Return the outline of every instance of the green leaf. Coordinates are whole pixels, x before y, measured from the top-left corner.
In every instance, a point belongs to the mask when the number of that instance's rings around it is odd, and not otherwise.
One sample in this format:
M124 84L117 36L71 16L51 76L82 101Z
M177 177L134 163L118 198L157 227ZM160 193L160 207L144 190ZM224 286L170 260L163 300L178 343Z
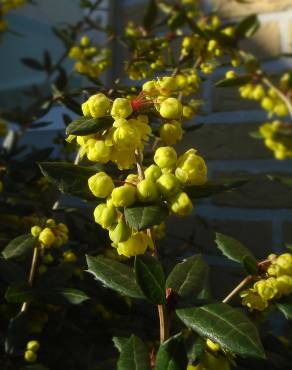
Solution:
M256 14L252 14L244 18L236 25L235 29L235 33L236 37L241 38L246 38L250 37L259 29L260 25L260 23Z
M66 304L67 303L71 304L76 305L80 304L89 299L88 295L82 291L78 289L68 288L61 288L63 289L59 289L45 292L45 295L47 295L55 298L57 304L62 303Z
M272 181L278 182L278 183L289 186L289 187L292 186L292 177L283 176L279 176L270 175L266 176Z
M131 336L126 342L122 344L121 350L120 357L118 361L117 368L119 370L150 370L150 357L147 348L141 339L134 335Z
M20 266L13 262L9 260L6 260L2 258L0 258L0 278L9 284L13 284L22 283L26 281L27 277L24 271Z
M154 23L157 18L158 13L158 9L157 5L156 0L149 0L148 3L147 7L146 12L143 19L143 25L146 30L149 30Z
M31 288L29 287L22 287L24 288L16 287L8 287L8 288L5 294L5 299L10 303L22 303L27 301L31 301L33 297L33 293Z
M257 273L258 269L257 267L257 263L256 259L250 250L240 242L233 238L223 234L216 233L216 237L215 242L217 246L226 257L234 261L242 264L246 268L248 265L248 272L253 271L253 273Z
M245 270L251 275L257 275L258 273L258 265L256 259L252 256L248 255L242 258L242 264Z
M249 136L253 138L254 139L259 140L263 140L264 138L262 134L261 135L260 131L251 131L250 133L249 131Z
M156 258L146 255L136 256L135 261L135 270L136 280L145 296L153 303L158 305L161 304L165 304L166 300L165 285L165 279L163 269L160 263Z
M95 174L98 171L84 166L75 165L71 163L61 162L40 162L39 166L42 172L48 179L52 183L58 187L61 192L69 194L87 199L94 199L88 187L88 178Z
M216 87L239 87L244 85L251 81L251 77L249 76L237 76L239 77L230 78L221 80L216 83L215 84Z
M189 258L182 262L176 265L168 277L166 283L166 287L171 289L176 292L179 296L184 297L191 296L189 295L195 296L203 289L206 279L208 272L208 267L204 260L203 261L202 255L198 254Z
M197 334L192 331L186 336L185 340L185 344L189 361L196 362L200 359L204 352L206 345L206 340Z
M41 63L36 60L32 58L21 58L21 62L28 67L35 70L42 71L46 68L41 64Z
M223 350L226 350L239 355L260 358L265 358L265 354L256 328L252 322L238 309L235 309L224 303L216 303L214 304L209 304L201 307L180 309L176 311L179 318L184 322L186 326L190 327L200 335L206 337L219 344Z
M68 135L72 135L85 136L91 134L96 133L101 130L103 130L111 126L113 122L113 120L111 117L93 118L84 117L80 117L69 124L66 129L66 134Z
M129 296L133 298L145 298L139 287L136 282L134 272L130 267L117 261L99 256L96 257L88 256L85 258L87 259L88 271L94 275L96 279L100 281L103 285L120 293Z
M120 353L122 349L122 347L126 342L130 338L124 337L113 337L114 346L117 348Z
M18 237L14 239L6 246L2 252L3 257L6 259L10 259L22 257L26 255L31 252L36 245L37 243L37 239L36 239L30 234L26 234Z
M276 306L283 314L286 318L288 320L292 320L292 303L281 303L277 302L276 305Z
M187 187L184 189L191 199L198 199L208 197L223 192L232 190L245 184L248 182L248 179L219 179L221 180L208 181L206 184L198 186L191 186Z
M181 333L172 337L160 345L156 358L156 363L155 370L179 370L186 369L188 361L185 348L182 334Z
M130 227L136 230L140 231L161 223L167 218L168 214L168 210L166 206L162 205L156 205L134 206L133 207L125 208L124 214L126 221Z

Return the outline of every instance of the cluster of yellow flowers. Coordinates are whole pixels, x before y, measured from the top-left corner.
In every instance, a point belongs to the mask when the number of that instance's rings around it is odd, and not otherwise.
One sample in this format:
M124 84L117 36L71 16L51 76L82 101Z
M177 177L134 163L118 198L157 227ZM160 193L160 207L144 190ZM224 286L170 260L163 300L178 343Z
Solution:
M269 256L271 263L267 270L265 278L261 279L255 283L252 288L242 291L240 295L243 299L242 304L247 306L249 309L262 311L266 309L272 301L291 294L292 292L292 253L285 253L279 256L273 255Z
M40 343L36 340L32 340L27 343L26 350L24 354L25 361L32 363L36 362L37 358L37 353L40 347Z
M57 223L52 219L48 219L44 226L36 225L31 228L31 233L33 237L37 238L40 243L41 248L47 248L54 247L58 248L67 243L68 241L68 229L66 225L62 223Z
M26 0L0 0L0 33L5 31L7 30L8 24L6 20L4 18L5 15L11 10L19 7L26 3Z
M231 369L231 365L229 360L226 356L222 354L220 350L220 346L218 344L213 342L209 339L207 339L206 344L206 348L201 358L199 363L197 365L193 365L189 364L186 370L229 370Z
M283 100L279 96L275 89L271 88L267 90L262 84L258 83L247 83L239 88L239 91L242 98L254 100L259 101L261 104L262 108L269 112L271 114L276 115L281 117L286 116L289 112L287 106ZM232 76L229 72L234 71L228 71L230 77Z
M83 36L80 41L79 45L72 46L69 52L69 58L76 60L74 68L77 72L85 75L91 78L98 78L101 73L109 66L110 62L110 49L106 48L97 49L97 47L93 45L90 40L87 36Z
M264 138L265 145L274 152L274 155L276 159L282 160L286 158L292 158L292 125L283 123L279 121L274 121L270 123L265 123L260 126L259 131Z

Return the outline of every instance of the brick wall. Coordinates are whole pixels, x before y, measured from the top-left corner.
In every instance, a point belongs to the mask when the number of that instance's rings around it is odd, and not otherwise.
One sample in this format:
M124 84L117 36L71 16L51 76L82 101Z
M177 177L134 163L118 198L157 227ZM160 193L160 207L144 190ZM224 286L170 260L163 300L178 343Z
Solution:
M250 176L250 183L233 192L222 194L197 204L195 215L186 219L170 221L169 234L166 241L168 247L187 246L187 252L201 251L206 253L211 264L216 266L216 276L223 274L222 263L226 269L225 262L217 251L213 240L215 231L222 232L237 238L251 247L258 258L263 258L272 251L282 252L284 243L292 242L292 190L282 185L272 183L264 175L270 173L292 174L292 161L281 162L274 160L271 152L265 148L262 142L251 138L248 133L254 130L268 118L255 102L241 100L235 88L213 88L214 82L223 77L227 69L221 67L204 83L203 96L206 102L205 107L206 116L202 119L206 126L188 135L188 139L180 145L180 150L194 145L207 160L210 179L222 176L231 178L235 176ZM261 0L253 1L248 4L239 4L231 0L208 0L202 4L208 12L215 4L227 23L240 16L257 13L261 22L261 29L249 40L242 42L242 48L255 54L259 57L265 70L277 75L290 68L292 59L279 57L280 53L292 53L292 0ZM125 18L140 18L147 1L125 1ZM222 286L219 279L211 279L216 291L221 297L229 288L229 284ZM239 279L239 271L230 263L231 281Z

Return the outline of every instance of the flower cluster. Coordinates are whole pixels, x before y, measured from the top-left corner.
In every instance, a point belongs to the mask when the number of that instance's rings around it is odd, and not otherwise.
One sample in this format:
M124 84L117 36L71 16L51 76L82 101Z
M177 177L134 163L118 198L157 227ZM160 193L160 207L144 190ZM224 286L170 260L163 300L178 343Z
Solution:
M284 296L289 296L292 292L292 253L285 253L279 256L273 255L269 256L271 263L266 272L266 276L255 283L252 288L242 291L240 295L243 299L242 304L247 306L249 309L263 311L270 305L271 301L278 299Z
M25 361L31 363L32 363L36 362L37 358L37 353L40 347L40 345L38 341L36 340L32 340L27 343L26 350L24 354Z
M25 4L26 2L26 0L0 0L0 33L5 31L7 30L8 24L4 17L10 10L17 8Z
M52 219L48 219L45 223L45 225L39 226L41 225L36 225L31 228L31 233L33 237L37 238L39 242L42 249L54 247L58 248L67 243L68 239L68 229L66 225L62 223L57 223Z
M260 126L259 131L262 136L263 136L264 140L266 146L273 151L276 159L282 160L286 158L292 158L292 129L291 124L285 124L278 121L274 121L270 123L265 123Z
M101 73L109 66L110 62L110 50L107 48L103 48L99 49L91 43L90 39L86 36L83 36L80 41L79 45L72 46L69 52L69 58L76 60L74 68L77 72L85 75L93 79L98 78Z
M201 185L206 182L207 172L207 168L204 160L192 148L178 158L176 151L171 147L161 147L156 150L154 157L154 163L145 169L145 178L141 179L137 174L129 174L121 186L116 187L112 178L104 172L100 172L89 178L88 184L91 191L97 198L106 198L106 203L102 203L97 206L94 212L95 221L104 228L109 230L109 237L113 242L113 246L117 247L118 253L129 257L135 255L144 253L151 242L147 233L141 232L137 232L129 227L125 221L123 215L123 208L132 206L137 201L144 203L157 203L162 202L166 204L170 212L179 216L185 216L191 213L193 207L192 203L187 194L183 190L184 186L195 185ZM159 234L163 226L161 226L155 231Z

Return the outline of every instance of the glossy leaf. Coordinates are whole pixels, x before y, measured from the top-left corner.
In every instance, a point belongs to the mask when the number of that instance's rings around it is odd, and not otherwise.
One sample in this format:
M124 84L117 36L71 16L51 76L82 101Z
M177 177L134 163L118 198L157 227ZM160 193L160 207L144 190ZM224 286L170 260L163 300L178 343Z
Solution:
M257 263L256 259L250 250L240 242L237 240L224 234L216 233L216 237L215 242L217 246L226 257L234 261L242 264L245 268L247 267L249 274L252 270L254 274L258 271L257 267Z
M160 263L156 258L146 255L136 256L135 261L135 270L136 280L141 289L145 296L147 298L153 303L158 305L161 304L165 304L166 300L165 287L165 279L163 269Z
M182 334L177 334L166 341L162 344L161 344L157 353L155 370L163 370L161 369L170 370L179 370L186 369L188 361L185 348Z
M10 303L22 303L27 301L31 301L33 297L33 292L31 288L29 287L22 287L24 288L16 287L8 287L8 288L5 294L5 299Z
M88 178L95 174L97 171L92 169L88 167L83 166L75 165L71 163L59 162L40 162L39 165L42 172L48 179L52 183L58 187L61 192L66 193L87 199L93 199L93 196L90 192L88 186Z
M136 206L125 208L124 214L126 221L130 227L136 230L140 231L161 223L167 218L168 214L168 210L166 206L162 205L143 205L139 206Z
M143 294L140 289L136 282L134 272L131 268L126 265L116 261L100 256L95 257L87 256L88 272L92 273L96 279L102 283L103 285L120 293L134 298L144 298Z
M247 183L249 181L246 179L219 179L221 180L208 181L206 184L197 186L189 186L184 189L185 192L189 195L191 199L198 199L208 197L216 194L235 189Z
M288 320L292 320L292 303L278 303L280 302L276 303L276 306L282 313L286 318Z
M260 358L266 357L256 328L252 322L239 310L235 309L228 305L223 303L216 303L200 307L180 309L176 311L178 316L185 324L187 326L191 328L201 336L208 338L220 345L222 349L226 350L239 355Z
M46 68L41 64L41 63L36 60L32 58L21 58L21 62L28 67L35 70L42 71Z
M103 130L111 126L113 122L113 120L111 117L93 118L84 117L80 117L72 122L67 126L66 131L67 135L74 135L83 136L91 134L96 133L101 130Z
M18 237L14 239L6 246L2 252L3 257L6 259L10 259L22 257L26 255L31 252L36 245L37 243L37 239L36 239L30 234L26 234Z
M256 14L252 14L244 18L236 25L235 29L235 33L237 37L242 38L246 38L250 37L259 29L260 25L260 23Z
M122 344L121 348L120 357L118 361L117 368L119 370L150 370L150 359L147 348L141 339L134 335L132 335L129 339Z
M190 295L194 296L198 294L203 288L205 283L208 272L208 267L200 254L191 257L182 262L177 264L171 272L167 279L166 283L166 287L171 289L177 293L180 297L186 297Z
M146 12L143 19L143 25L145 29L150 29L151 27L154 23L157 17L158 13L158 7L156 1L157 0L148 0L148 4L146 10Z

